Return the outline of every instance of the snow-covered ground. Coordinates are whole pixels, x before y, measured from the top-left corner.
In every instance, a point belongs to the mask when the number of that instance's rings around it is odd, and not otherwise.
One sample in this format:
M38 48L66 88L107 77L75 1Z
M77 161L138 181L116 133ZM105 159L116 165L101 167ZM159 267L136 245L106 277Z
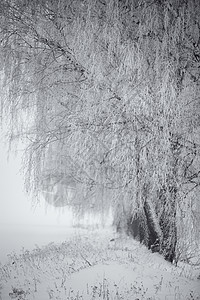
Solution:
M200 273L200 269L181 264L176 267L167 262L157 253L153 254L142 245L130 238L116 234L111 228L90 230L81 228L77 229L66 229L66 238L63 242L58 244L52 243L42 247L37 247L30 251L23 249L19 255L12 254L8 257L8 261L4 264L0 266L1 294L1 300L7 300L14 299L39 300L58 299L56 300L103 299L123 299L127 300L146 299L181 299L200 299L200 281L198 277Z
M0 262L5 263L7 259L7 254L13 252L19 254L22 248L30 250L34 249L37 245L42 246L47 244L52 241L57 242L61 242L72 233L69 227L66 231L66 226L60 225L46 225L24 224L8 224L0 223Z

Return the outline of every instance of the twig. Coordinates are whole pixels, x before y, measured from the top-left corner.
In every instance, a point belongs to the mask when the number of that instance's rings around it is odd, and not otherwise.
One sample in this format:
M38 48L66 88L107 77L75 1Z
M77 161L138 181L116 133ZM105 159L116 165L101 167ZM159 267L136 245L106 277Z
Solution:
M88 266L92 266L92 265L82 254L80 254L83 259L90 265Z

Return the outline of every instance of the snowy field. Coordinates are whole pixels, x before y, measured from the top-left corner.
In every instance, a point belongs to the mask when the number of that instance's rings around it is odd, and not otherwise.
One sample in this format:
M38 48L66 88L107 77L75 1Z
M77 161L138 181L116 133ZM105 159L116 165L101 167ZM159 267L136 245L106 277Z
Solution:
M14 253L8 256L8 261L0 265L0 280L1 300L19 299L26 300L47 300L51 299L64 300L118 299L133 300L139 299L181 299L191 299L195 300L200 299L200 279L197 278L200 274L200 269L181 264L176 267L167 262L157 253L153 254L142 245L130 238L116 234L111 228L90 230L82 228L67 228L63 237L63 241L59 243L50 243L45 246L36 246L31 250L22 249L18 255Z
M23 246L25 249L32 250L38 245L42 246L47 244L52 241L57 242L61 242L65 240L66 236L71 234L71 230L68 228L66 233L66 226L52 225L45 225L23 224L0 224L0 238L1 242L0 249L0 262L5 263L7 259L7 254L11 252L16 252L14 253L19 254Z

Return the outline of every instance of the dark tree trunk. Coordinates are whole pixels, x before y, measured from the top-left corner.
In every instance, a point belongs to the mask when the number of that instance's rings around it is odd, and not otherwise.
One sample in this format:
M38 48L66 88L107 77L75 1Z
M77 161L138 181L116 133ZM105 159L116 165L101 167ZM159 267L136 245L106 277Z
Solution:
M144 214L136 215L138 216L128 218L127 221L127 234L129 234L142 243L143 243L150 249L157 244L158 238L159 238L157 233L152 219L150 210L146 202L144 205Z
M140 215L133 217L127 218L127 234L132 236L139 241L148 247L153 252L158 252L163 255L166 260L172 263L176 258L176 254L177 232L175 218L176 216L174 203L171 205L170 214L168 208L164 209L160 221L160 227L162 231L163 236L162 241L160 238L156 230L150 210L147 203L145 203L144 208L144 215ZM174 196L172 192L172 203L174 201Z
M166 200L166 191L167 189L164 188L162 194L163 194L160 200L163 201L163 210L162 214L160 218L160 225L163 235L163 239L160 246L160 251L167 261L173 262L176 258L176 251L177 237L176 216L176 198L177 190L175 186L170 186L172 187L166 187L168 188L168 195L170 195L170 199Z

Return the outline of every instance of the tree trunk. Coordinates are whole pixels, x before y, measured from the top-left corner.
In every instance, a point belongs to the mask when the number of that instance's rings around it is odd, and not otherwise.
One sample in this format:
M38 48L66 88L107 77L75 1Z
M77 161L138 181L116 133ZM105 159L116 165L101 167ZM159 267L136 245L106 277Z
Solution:
M168 203L166 203L166 191L162 190L162 197L158 200L162 201L165 197L165 202L162 207L163 211L159 220L157 220L154 214L147 201L144 204L143 213L139 214L135 216L131 216L127 217L127 228L126 230L127 234L133 236L137 240L144 244L153 252L158 252L163 255L166 260L172 263L175 260L176 256L177 231L176 224L176 215L175 204L176 190L171 188L170 201L168 198ZM158 231L158 226L160 227ZM159 222L159 224L155 224Z

